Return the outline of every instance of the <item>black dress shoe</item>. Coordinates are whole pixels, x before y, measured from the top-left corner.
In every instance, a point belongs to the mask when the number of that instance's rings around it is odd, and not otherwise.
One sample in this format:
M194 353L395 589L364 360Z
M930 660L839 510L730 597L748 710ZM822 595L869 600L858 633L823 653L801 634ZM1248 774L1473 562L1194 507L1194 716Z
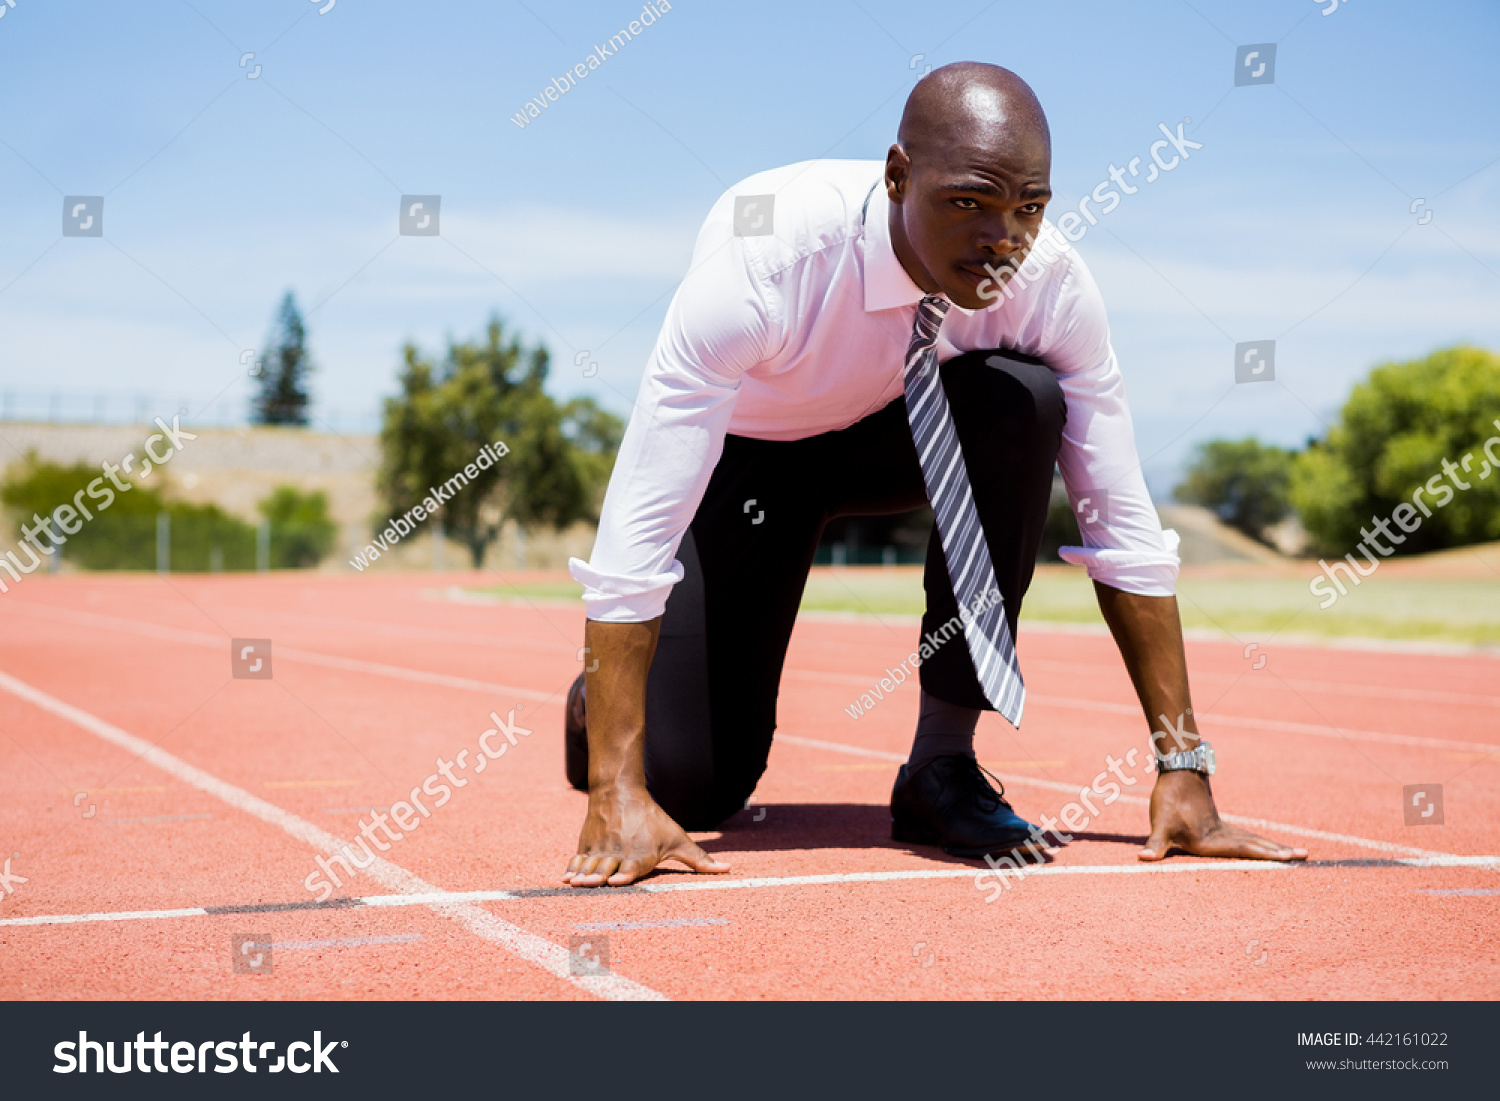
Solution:
M587 793L589 789L588 776L588 752L584 692L584 676L581 672L570 688L565 705L565 774L570 785L577 790Z
M1018 816L1003 798L1003 785L998 793L985 778L987 774L972 757L957 755L938 756L910 775L906 764L900 767L891 800L892 839L903 843L940 845L949 855L972 857L1013 852L1033 837L1035 828Z

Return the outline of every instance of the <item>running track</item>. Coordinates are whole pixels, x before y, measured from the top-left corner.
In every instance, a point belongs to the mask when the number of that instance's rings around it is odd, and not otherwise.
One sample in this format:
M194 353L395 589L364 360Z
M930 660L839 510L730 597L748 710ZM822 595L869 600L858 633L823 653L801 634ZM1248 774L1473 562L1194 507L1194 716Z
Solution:
M889 841L886 799L915 717L918 693L909 681L858 721L843 710L910 650L916 627L898 618L803 617L793 640L770 767L751 805L704 845L734 866L726 878L660 873L638 888L581 892L559 886L586 800L562 781L561 701L579 666L582 613L563 606L454 599L449 584L495 584L495 578L407 575L226 577L32 576L0 599L0 860L10 858L8 893L0 893L0 998L18 999L1246 998L1467 999L1500 997L1500 662L1491 656L1301 647L1269 640L1247 660L1237 642L1190 641L1196 712L1218 751L1220 808L1313 852L1307 867L1245 866L1178 856L1148 868L1134 861L1146 827L1143 780L1101 813L1046 865L988 902L973 880L983 866ZM986 715L979 750L1024 816L1056 815L1106 764L1144 743L1144 724L1108 637L1022 626L1019 647L1030 690L1024 734ZM469 750L468 784L322 907L303 886L317 856L354 837L365 808L387 808L461 750ZM274 680L231 678L230 638L272 638ZM1405 827L1402 785L1443 784L1445 824ZM512 710L529 734L475 775L478 736ZM234 974L229 943L239 933L273 942L272 974ZM610 973L571 974L569 937L607 937Z

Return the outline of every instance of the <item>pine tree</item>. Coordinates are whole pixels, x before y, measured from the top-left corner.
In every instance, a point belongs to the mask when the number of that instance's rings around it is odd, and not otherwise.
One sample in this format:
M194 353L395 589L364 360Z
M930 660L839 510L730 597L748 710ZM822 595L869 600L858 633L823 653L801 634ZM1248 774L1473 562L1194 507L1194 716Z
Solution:
M268 350L256 362L260 389L254 400L253 422L261 424L305 426L308 422L307 408L310 403L308 379L313 367L306 345L306 329L292 292L288 290L277 312L274 335L268 340Z

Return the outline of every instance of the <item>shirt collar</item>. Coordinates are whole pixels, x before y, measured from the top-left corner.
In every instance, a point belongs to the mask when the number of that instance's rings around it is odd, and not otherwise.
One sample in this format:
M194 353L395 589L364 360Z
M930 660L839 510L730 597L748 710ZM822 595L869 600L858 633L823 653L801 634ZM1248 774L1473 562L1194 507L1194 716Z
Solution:
M920 301L925 294L912 280L895 255L889 232L890 202L882 181L878 182L868 204L862 240L864 259L864 307L867 312L910 306Z

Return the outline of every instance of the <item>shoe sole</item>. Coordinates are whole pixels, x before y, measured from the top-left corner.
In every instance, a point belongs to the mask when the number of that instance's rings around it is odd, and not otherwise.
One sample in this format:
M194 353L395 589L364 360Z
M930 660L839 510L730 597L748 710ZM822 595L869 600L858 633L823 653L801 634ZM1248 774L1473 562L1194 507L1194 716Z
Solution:
M1008 855L1018 853L1030 853L1025 847L1029 837L1010 842L1001 842L986 846L952 846L943 844L938 838L917 828L900 823L892 819L892 840L900 843L938 846L948 855L970 858L978 858L999 853Z

